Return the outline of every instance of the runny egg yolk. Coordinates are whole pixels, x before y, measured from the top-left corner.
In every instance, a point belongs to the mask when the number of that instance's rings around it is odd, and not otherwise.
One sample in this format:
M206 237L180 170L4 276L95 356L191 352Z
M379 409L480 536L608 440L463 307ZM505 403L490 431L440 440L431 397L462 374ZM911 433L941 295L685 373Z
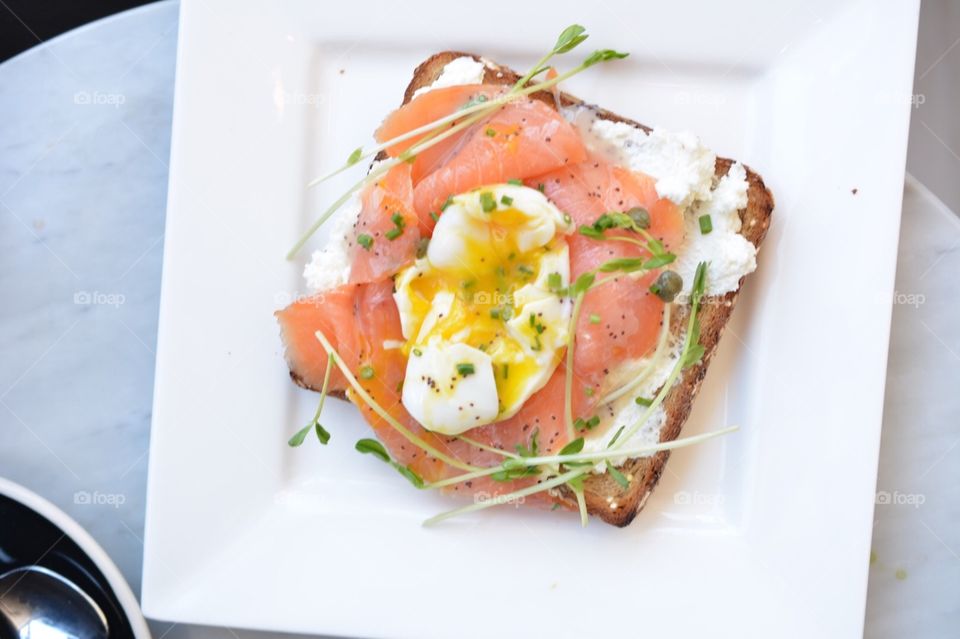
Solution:
M455 197L438 222L425 257L398 275L395 297L401 317L408 363L402 399L409 412L428 429L447 434L454 434L513 415L533 393L542 388L558 364L567 341L571 304L560 290L569 284L569 258L565 236L570 222L538 191L520 186L496 184Z

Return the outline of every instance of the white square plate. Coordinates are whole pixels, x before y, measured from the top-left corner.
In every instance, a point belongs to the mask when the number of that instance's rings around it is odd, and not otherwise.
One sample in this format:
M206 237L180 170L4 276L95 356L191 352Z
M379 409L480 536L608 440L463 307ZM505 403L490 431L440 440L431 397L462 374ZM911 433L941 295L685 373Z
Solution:
M184 0L182 4L149 486L142 606L150 617L196 623L375 637L600 636L637 629L648 635L701 636L855 637L861 634L918 9L918 2L810 0L706 3L562 2L552 4L351 2ZM644 123L694 131L721 155L741 159L762 173L778 200L774 223L684 432L690 435L736 422L740 433L674 454L660 485L634 525L620 530L595 522L582 530L573 516L506 508L424 530L421 520L452 505L450 498L414 491L387 467L352 451L354 440L369 433L352 406L331 401L324 422L334 431L331 445L289 450L284 441L312 412L316 398L289 383L273 314L300 286L301 262L284 262L285 250L345 181L307 193L304 182L342 160L397 103L416 63L439 49L471 50L524 69L573 21L587 25L592 45L629 50L630 59L577 76L567 89Z

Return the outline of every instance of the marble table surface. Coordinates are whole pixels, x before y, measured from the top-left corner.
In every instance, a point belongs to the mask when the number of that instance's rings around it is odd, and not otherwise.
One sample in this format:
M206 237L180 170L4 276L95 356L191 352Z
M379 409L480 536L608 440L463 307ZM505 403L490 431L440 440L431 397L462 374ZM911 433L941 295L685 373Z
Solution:
M112 556L137 593L140 587L145 487L169 150L178 6L166 1L99 21L44 44L0 65L0 473L53 501L87 528ZM960 331L956 277L960 269L960 221L918 182L907 178L892 330L866 622L867 637L946 636L960 627ZM152 630L157 637L266 637L271 635L224 628L205 628L153 622Z

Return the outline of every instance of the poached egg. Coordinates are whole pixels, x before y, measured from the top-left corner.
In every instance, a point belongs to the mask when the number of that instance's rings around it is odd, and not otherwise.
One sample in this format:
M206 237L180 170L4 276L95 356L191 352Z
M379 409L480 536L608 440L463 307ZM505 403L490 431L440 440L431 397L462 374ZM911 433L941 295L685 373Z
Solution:
M567 345L572 303L561 291L569 285L570 271L566 234L573 228L569 217L562 214L540 191L516 184L497 184L451 197L437 223L425 255L397 275L395 295L408 359L401 401L411 415L428 430L452 436L514 415L529 397L545 385L556 368Z

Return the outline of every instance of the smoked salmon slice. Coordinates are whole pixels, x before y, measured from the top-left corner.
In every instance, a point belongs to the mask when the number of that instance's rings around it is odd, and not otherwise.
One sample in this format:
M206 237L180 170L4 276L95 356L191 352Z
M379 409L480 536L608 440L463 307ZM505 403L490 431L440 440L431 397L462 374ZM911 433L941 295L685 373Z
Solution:
M567 165L576 164L586 159L586 150L575 128L556 111L538 100L522 99L505 106L469 134L457 151L443 166L426 176L414 187L414 206L422 224L432 230L434 222L431 215L440 215L443 204L448 197L487 184L503 183L511 179L521 179L548 172Z
M413 210L413 193L410 164L402 163L395 166L365 190L362 197L362 207L353 231L349 252L351 263L350 282L355 283L375 282L393 274L413 260L420 235L417 217Z
M586 293L576 329L577 340L574 361L575 378L579 385L590 388L594 393L609 391L605 383L610 363L639 358L649 354L657 340L664 303L648 290L658 273L652 272L638 278L618 274L603 286ZM664 244L667 250L678 247L683 237L683 219L681 209L668 199L658 197L653 178L609 163L599 158L592 158L582 163L528 179L526 184L542 189L550 200L573 218L577 225L591 226L603 213L641 207L648 211L650 218L649 233ZM649 257L648 250L634 242L643 240L633 232L608 230L605 237L622 239L595 239L577 233L568 239L572 278L598 267L609 259Z
M469 105L488 100L505 92L505 88L492 85L457 85L433 90L423 93L390 114L375 134L375 138L378 142L383 143L426 125L460 110ZM463 137L470 129L456 134L417 154L412 166L412 179L414 184L418 183L423 177L439 167L458 145ZM427 134L421 134L386 148L387 153L394 158L424 138ZM457 122L451 122L448 127L454 126Z

